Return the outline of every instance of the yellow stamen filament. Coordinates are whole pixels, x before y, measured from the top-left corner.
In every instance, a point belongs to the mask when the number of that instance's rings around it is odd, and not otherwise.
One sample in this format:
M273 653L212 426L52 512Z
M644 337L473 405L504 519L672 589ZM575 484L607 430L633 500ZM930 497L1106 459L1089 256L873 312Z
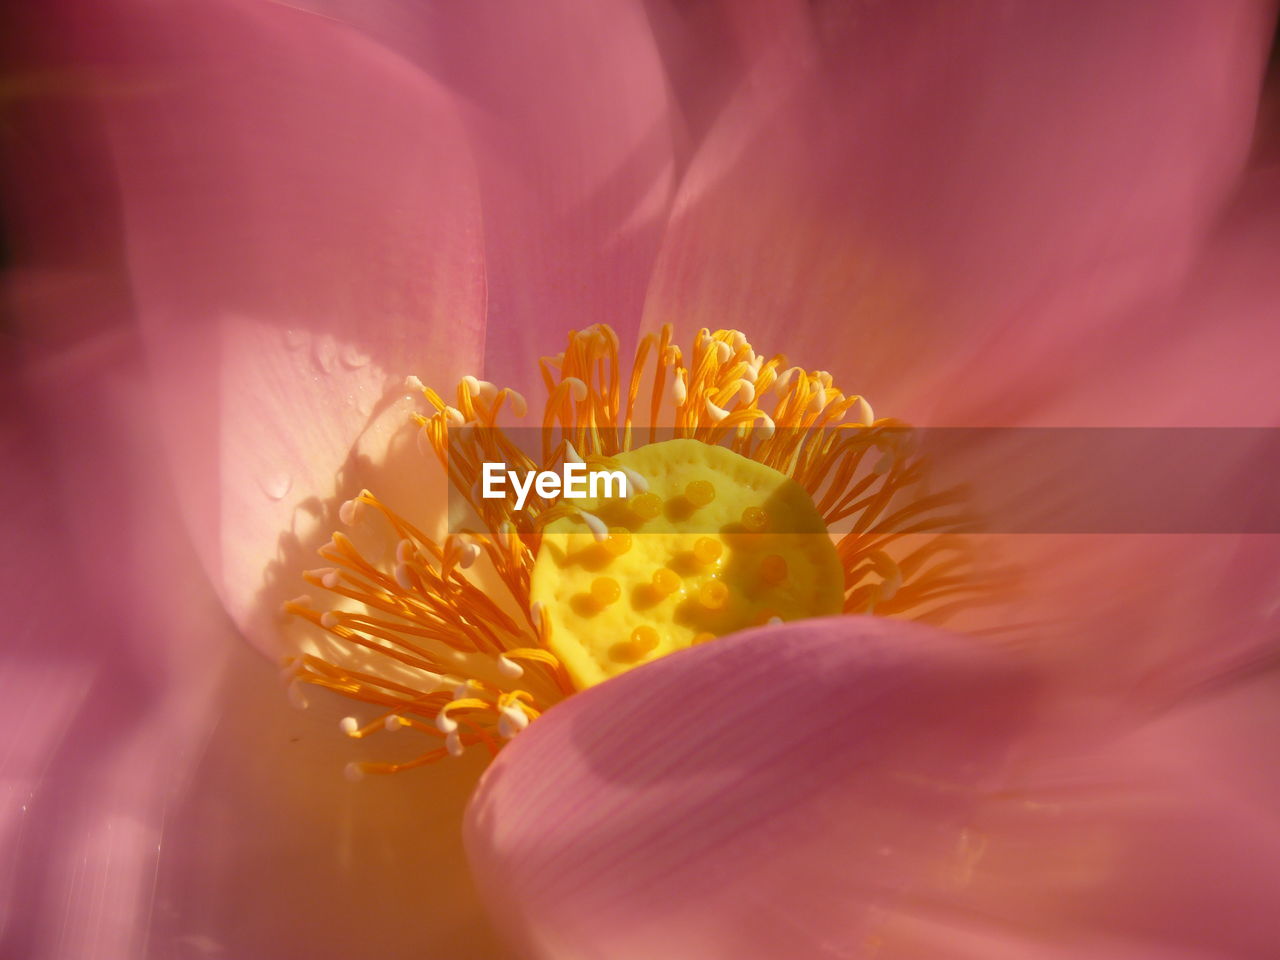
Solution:
M539 362L546 399L539 414L523 394L473 377L463 377L449 399L412 377L407 381L424 399L426 412L415 416L421 445L438 459L453 489L474 515L471 527L434 540L366 490L341 505L336 521L383 531L395 562L374 563L340 532L318 551L324 565L303 577L329 604L300 597L284 607L315 630L311 651L287 660L285 678L331 689L372 706L371 718L353 719L342 728L359 739L382 730L410 729L430 739L430 749L403 763L353 763L351 775L412 769L478 746L490 753L576 687L552 646L552 617L542 605L530 603L530 578L546 526L568 517L590 536L601 557L617 564L634 557L648 521L717 509L728 494L708 480L693 480L669 502L648 489L646 477L628 472L632 497L615 514L595 514L530 493L525 507L478 496L481 465L501 460L512 470L551 470L568 461L582 461L591 469L618 469L614 458L668 436L717 445L788 476L805 490L827 527L845 525L835 550L844 576L844 611L939 620L988 600L996 584L973 577L973 547L958 535L937 533L965 520L956 490L919 495L924 468L902 440L899 421L877 419L865 398L842 390L829 373L791 366L783 355L761 356L739 331L701 329L685 347L673 343L670 325L641 338L629 372L623 372L617 335L604 325L569 334L564 351ZM707 626L721 623L731 591L719 578L733 563L724 553L738 549L732 525L718 537L700 536L667 566L644 568L649 599L672 605L692 603ZM797 581L784 557L768 551L758 562L758 588L770 604ZM589 586L589 600L604 612L646 595L616 576L598 576ZM633 662L673 649L670 639L644 624L614 647ZM500 413L504 422L526 416L544 427L540 454L524 451L497 425ZM772 537L769 512L753 504L741 512L742 542ZM698 622L691 642L704 644L717 636ZM777 618L756 606L751 615L766 622Z

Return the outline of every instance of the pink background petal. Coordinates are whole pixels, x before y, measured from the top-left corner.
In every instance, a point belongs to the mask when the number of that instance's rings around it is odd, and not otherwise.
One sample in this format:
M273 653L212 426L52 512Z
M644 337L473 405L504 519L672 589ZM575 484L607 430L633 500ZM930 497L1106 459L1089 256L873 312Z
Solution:
M8 624L0 656L0 860L0 955L36 960L231 957L421 957L437 950L460 960L488 960L496 950L466 874L460 827L463 806L478 772L476 763L455 764L414 778L347 784L341 768L364 749L338 734L338 720L351 706L337 698L319 698L305 714L291 710L275 670L246 645L211 590L185 535L134 339L119 329L110 339L31 364L5 379L5 409L16 415L0 429L0 496L10 509L0 587ZM412 751L414 743L379 744L384 758Z
M475 152L483 200L484 244L488 289L484 376L525 391L540 388L536 358L561 351L568 331L602 321L614 325L627 345L632 342L678 175L688 153L687 127L672 98L662 51L656 42L646 5L636 0L552 0L531 5L514 0L472 0L466 3L402 3L385 0L308 0L302 5L351 24L411 59L465 101L464 121Z
M215 587L238 623L262 644L273 631L279 602L299 592L295 577L264 584L263 569L275 558L297 570L315 563L307 544L333 526L332 507L360 490L357 440L374 456L384 455L389 430L408 422L406 404L389 411L408 372L447 385L480 364L484 300L480 214L470 156L449 95L403 60L339 23L273 3L180 4L163 8L119 4L100 14L108 21L82 37L83 56L100 64L106 112L120 180L131 276L157 382L184 509Z
M1071 369L1078 388L1090 382L1092 353L1070 350L1087 333L1175 290L1246 161L1271 20L1270 8L1260 3L1093 4L1059 6L845 5L726 4L733 38L749 37L754 67L714 123L681 187L646 307L647 325L675 319L685 328L739 326L766 352L786 351L796 363L830 368L850 389L870 395L878 411L931 425L1006 423L1025 417L1025 394L1040 385L1035 370Z

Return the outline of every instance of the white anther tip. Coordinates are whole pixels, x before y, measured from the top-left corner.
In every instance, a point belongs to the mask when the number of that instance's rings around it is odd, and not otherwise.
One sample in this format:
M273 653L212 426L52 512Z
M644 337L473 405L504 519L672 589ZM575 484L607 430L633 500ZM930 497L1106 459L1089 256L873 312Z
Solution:
M414 585L408 565L404 563L397 563L394 569L394 576L399 586L406 591L414 589Z
M420 392L425 391L425 386L422 380L415 375L410 375L405 378L404 385L409 390Z
M677 406L681 406L687 401L687 385L685 379L684 370L679 370L673 379L671 385L672 401Z
M446 735L445 742L446 749L450 756L455 757L461 756L465 749L458 734L456 730Z
M826 389L819 384L815 384L809 405L809 411L816 413L821 411L826 406Z
M474 564L481 554L481 549L477 544L471 543L464 543L459 552L458 566L463 569L469 568Z
M444 712L437 714L435 724L438 730L446 735L454 733L458 727L458 723L451 718Z
M719 422L725 419L729 415L729 411L715 404L709 396L705 401L706 408L708 413L715 422Z
M506 390L509 406L514 416L521 418L527 414L528 410L528 405L526 400L522 394L509 388Z
M565 452L564 454L565 462L581 463L585 462L571 442L565 440Z
M332 611L327 611L320 617L321 626L327 629L332 629L336 627L340 621L336 613Z
M354 498L344 502L339 509L339 520L346 526L350 527L355 525L359 518L363 502L359 498Z
M309 703L303 691L302 681L295 679L289 683L287 690L287 695L290 705L294 708L300 710L308 709Z
M570 395L573 401L580 403L586 400L588 393L586 383L581 379L574 377L567 377L562 382L570 387Z
M777 616L772 616L766 621L766 625L773 626L777 625L781 625L783 622L782 618Z
M790 386L797 373L802 372L798 366L793 366L788 368L777 376L774 385L774 389L780 394L786 391Z
M339 729L348 736L355 736L359 729L359 724L355 717L348 716L341 719L339 723Z
M395 732L401 729L405 724L402 717L393 714L385 718L383 725L385 731L390 732Z
M509 679L518 679L523 675L524 671L522 666L504 655L500 655L497 659L497 668L500 675Z
M607 540L609 534L607 525L598 517L587 511L579 510L578 513L590 530L596 543L602 543Z
M413 544L409 539L402 539L397 543L396 554L397 563L405 564L412 560L415 552Z
M345 765L343 772L344 779L351 783L357 783L364 779L365 775L362 765L356 762L350 762Z
M640 473L626 466L621 466L621 470L627 478L628 482L628 495L639 493L646 493L649 489L649 485L647 479Z
M866 426L872 426L875 420L875 416L874 411L871 405L865 398L859 397L855 408L859 422Z

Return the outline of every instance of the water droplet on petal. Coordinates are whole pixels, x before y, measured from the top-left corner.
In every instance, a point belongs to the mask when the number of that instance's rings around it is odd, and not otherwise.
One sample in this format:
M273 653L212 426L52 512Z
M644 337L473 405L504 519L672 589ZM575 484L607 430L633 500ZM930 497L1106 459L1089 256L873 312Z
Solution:
M357 369L366 365L370 362L370 356L362 351L360 348L353 344L347 344L342 351L342 361L348 368Z
M259 479L260 487L269 499L278 501L288 494L292 486L292 478L287 474L282 473Z
M323 334L314 342L314 353L315 361L325 373L331 372L337 360L337 343L330 334Z

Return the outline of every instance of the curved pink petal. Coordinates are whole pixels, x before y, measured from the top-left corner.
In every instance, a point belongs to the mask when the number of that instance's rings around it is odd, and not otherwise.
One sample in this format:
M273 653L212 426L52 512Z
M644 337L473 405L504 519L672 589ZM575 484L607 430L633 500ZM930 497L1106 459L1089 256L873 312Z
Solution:
M459 825L475 769L434 780L426 794L399 781L350 786L339 775L351 748L335 731L345 705L328 698L304 714L289 709L273 671L251 652L221 610L187 541L162 462L161 442L132 340L120 335L87 356L82 350L22 368L29 392L14 391L8 376L0 448L9 467L0 476L0 495L12 506L0 585L7 623L0 667L0 943L6 956L87 958L224 956L419 957L436 949L460 960L485 960L495 952L479 904L465 879Z
M937 873L961 867L954 855L975 802L998 784L1011 745L1033 710L1033 691L1015 665L973 643L920 627L864 618L840 618L743 633L654 663L582 693L558 706L518 738L488 770L468 811L467 848L477 880L498 921L529 957L667 957L819 955L820 944L848 952L874 936L884 910L932 887Z
M362 293L400 297L398 277L383 277L337 301L345 278L303 268L346 230L367 229L340 193L359 186L373 216L387 196L357 182L332 184L336 203L307 180L349 165L355 145L311 152L312 170L258 184L263 221L238 204L229 155L199 141L199 116L182 113L183 95L216 107L219 93L199 86L210 63L195 56L183 70L158 68L150 50L89 72L86 51L43 64L45 30L63 47L67 34L35 15L42 28L25 36L39 65L15 80L16 188L11 195L19 269L3 277L15 306L24 364L12 364L6 342L0 492L11 512L0 589L7 616L0 679L0 954L27 957L349 956L371 950L388 957L420 956L437 948L454 957L482 960L494 953L478 903L463 876L459 822L474 769L428 782L429 797L390 783L351 787L340 776L351 746L335 733L339 703L325 702L306 714L290 712L272 668L249 652L212 593L185 535L175 494L184 493L196 518L223 505L215 484L243 469L234 443L275 442L262 456L292 456L310 444L341 446L344 424L313 420L381 395L380 376L310 406L299 400L330 359L334 381L374 370L385 350L432 348L432 340L396 322L340 340L337 323ZM167 214L208 212L210 220L134 246L133 256L175 269L171 278L140 268L135 276L153 284L147 319L168 388L157 405L123 276L114 178L88 90L110 105L119 150L140 169L174 149L173 163L126 197L131 225ZM327 339L306 339L295 352L270 324L276 308L305 293L305 280L334 325ZM289 81L308 47L243 78L257 81L263 113L281 105L277 83L326 82L316 67ZM182 452L212 458L176 464L185 489L174 490L162 438L168 416L187 436ZM218 412L290 417L262 429L179 416L206 401ZM143 16L128 35L94 34L91 42L158 42L154 17ZM259 253L273 253L288 240L287 221L299 224L295 259L279 255L279 289ZM222 360L248 395L202 395ZM392 63L365 112L376 124L377 104L409 76ZM260 367L230 331L265 329ZM241 35L228 69L271 58ZM210 151L207 184L193 183L190 196L175 183L200 165L200 150ZM220 312L249 305L261 293L260 311L234 327ZM95 6L95 26L121 28L122 8ZM243 561L260 577L280 528L266 527L264 556ZM254 129L264 126L241 86L235 106ZM212 261L201 266L198 230L226 227L206 238ZM315 45L336 70L345 44ZM308 215L271 220L279 205L297 204ZM292 374L278 355L286 347L303 358ZM406 104L404 143L422 119ZM368 363L352 349L365 332L372 340ZM213 30L191 43L237 45ZM244 137L222 145L233 154L255 152ZM407 174L423 157L382 164ZM323 232L323 208L345 222ZM296 12L256 7L269 20ZM218 202L230 204L225 224L215 216ZM239 524L280 521L234 515ZM164 131L196 138L170 144ZM436 203L444 217L454 201Z
M725 4L730 34L748 50L753 68L704 141L681 187L646 308L649 325L673 318L687 327L740 326L767 352L784 350L798 363L829 368L885 412L929 425L1025 422L1044 385L1041 372L1071 370L1077 384L1089 384L1097 358L1084 347L1085 335L1175 291L1246 159L1271 21L1269 5L1257 3L1130 5L1097 2L1067 6L845 5ZM1142 340L1120 333L1114 344L1136 351ZM1141 422L1138 411L1118 411L1127 422Z
M184 507L205 565L235 620L266 646L282 600L299 592L297 574L336 525L336 504L372 483L362 467L385 455L389 434L409 421L402 381L408 372L449 385L480 364L484 296L479 204L471 161L452 98L403 59L342 24L277 3L99 4L100 28L80 40L77 57L99 68L103 105L112 138L127 231L130 270ZM263 575L274 559L280 575Z
M1195 426L1275 426L1280 423L1280 399L1273 387L1275 368L1270 361L1280 349L1280 325L1276 321L1280 282L1274 267L1274 252L1280 244L1280 164L1250 169L1205 237L1198 255L1178 288L1149 297L1133 309L1076 338L1071 355L1090 358L1088 362L1042 362L1010 376L1002 388L1008 394L1036 398L1035 420L1052 424L1097 424ZM1028 384L1031 377L1039 379L1034 391ZM1013 367L1012 352L1001 354ZM991 407L978 418L995 416Z
M483 197L485 258L489 293L484 371L488 379L524 390L541 390L536 358L561 351L568 331L604 321L614 326L626 342L632 341L681 165L687 152L683 122L669 87L662 50L655 41L646 5L638 0L611 0L589 4L560 0L532 5L509 0L408 4L385 0L307 0L306 6L351 23L413 59L469 105L463 117L473 142Z
M1280 930L1266 900L1276 881L1275 777L1247 769L1266 733L1259 731L1228 761L1206 761L1220 732L1240 732L1266 701L1257 696L1205 714L1178 716L1102 742L1093 723L1073 731L1015 663L968 640L917 627L857 617L753 631L656 662L574 697L531 726L489 769L468 811L467 847L479 885L506 934L526 957L736 957L1035 958L1261 958ZM1179 746L1199 728L1194 749Z
M632 0L585 4L559 1L533 6L517 2L441 5L433 40L445 83L469 96L475 106L467 119L474 139L485 211L485 252L489 283L488 321L495 334L486 339L485 371L488 378L525 388L538 383L536 357L561 351L567 331L598 322L611 323L626 341L638 325L649 280L674 192L683 138L643 3Z

